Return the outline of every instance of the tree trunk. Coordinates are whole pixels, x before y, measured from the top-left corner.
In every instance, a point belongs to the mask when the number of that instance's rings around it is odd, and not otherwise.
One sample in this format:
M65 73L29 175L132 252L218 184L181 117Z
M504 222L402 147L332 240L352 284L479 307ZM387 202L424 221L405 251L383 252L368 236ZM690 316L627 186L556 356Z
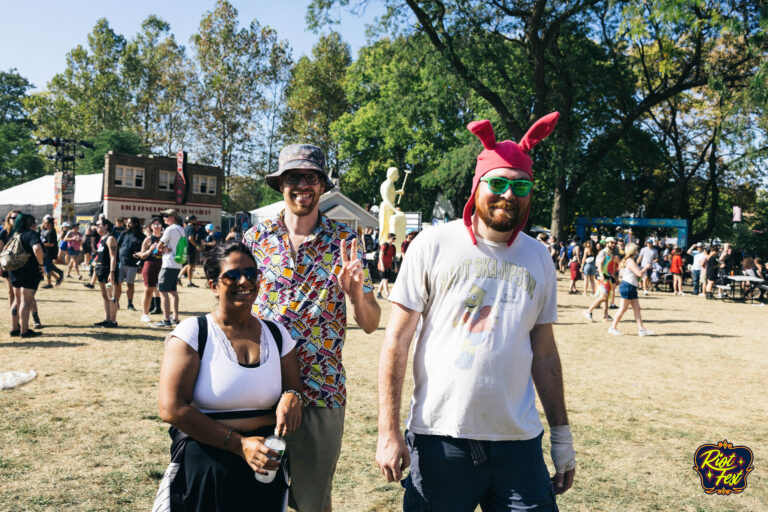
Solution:
M550 231L552 237L559 241L566 239L565 234L565 220L568 207L566 193L566 185L564 176L556 179L553 200Z

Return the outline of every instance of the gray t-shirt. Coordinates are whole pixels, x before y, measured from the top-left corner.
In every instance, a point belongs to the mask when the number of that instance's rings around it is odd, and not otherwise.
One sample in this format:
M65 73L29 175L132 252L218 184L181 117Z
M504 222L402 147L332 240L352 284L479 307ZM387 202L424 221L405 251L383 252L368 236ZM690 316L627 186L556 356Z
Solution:
M638 257L640 262L639 267L643 268L652 264L654 260L658 259L658 253L655 248L650 248L646 246L641 249Z
M414 391L407 426L412 432L481 440L528 440L544 431L535 404L535 396L531 373L532 353L530 333L536 324L554 323L557 319L555 270L547 250L541 243L521 233L512 245L489 242L478 237L476 246L472 244L463 222L456 221L426 230L410 244L389 300L422 313L422 321L415 345L413 361Z

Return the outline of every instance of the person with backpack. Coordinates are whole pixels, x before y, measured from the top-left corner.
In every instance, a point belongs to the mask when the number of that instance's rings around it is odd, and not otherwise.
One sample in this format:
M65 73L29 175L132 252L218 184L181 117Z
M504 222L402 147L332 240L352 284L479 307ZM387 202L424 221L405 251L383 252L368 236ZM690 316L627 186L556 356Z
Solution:
M30 313L35 310L35 295L44 273L44 255L42 239L36 230L36 218L31 215L20 213L16 216L11 236L4 248L3 255L11 256L10 260L3 264L9 271L9 276L13 289L12 317L14 321L10 335L24 338L37 336L42 333L28 328ZM36 325L40 325L36 310L33 317Z
M167 226L157 246L158 252L162 254L162 264L158 280L158 290L161 295L161 301L164 318L153 325L154 327L167 328L179 323L179 299L177 289L178 277L183 264L186 260L186 239L184 231L180 224L181 220L177 212L173 209L168 209L162 212L164 222Z
M282 511L288 488L285 467L275 460L280 454L264 445L266 438L272 434L282 437L297 430L302 420L301 384L295 342L286 328L275 322L260 319L251 311L259 293L260 274L254 257L244 244L237 242L219 246L206 257L203 267L208 287L217 301L214 311L204 316L184 320L167 336L159 381L159 416L170 425L172 463L179 462L179 470L173 478L167 471L155 501L155 510L224 510L232 512L256 510L271 512ZM277 470L276 477L269 483L262 483L253 476Z
M13 210L6 214L2 227L0 227L0 254L1 254L10 238L14 223L19 211ZM9 302L9 308L11 312L11 325L18 325L18 311L13 308L14 291L9 276L9 271L4 268L0 262L0 271L1 277L5 279L7 287Z

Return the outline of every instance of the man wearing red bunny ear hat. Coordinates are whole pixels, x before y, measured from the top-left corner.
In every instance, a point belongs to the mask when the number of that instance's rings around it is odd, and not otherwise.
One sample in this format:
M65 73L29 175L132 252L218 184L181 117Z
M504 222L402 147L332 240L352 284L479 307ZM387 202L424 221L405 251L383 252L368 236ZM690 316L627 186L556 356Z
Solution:
M564 398L561 365L551 326L557 320L555 269L545 247L521 231L528 220L533 182L532 161L528 153L554 130L558 117L556 112L539 119L518 144L508 140L497 142L489 120L470 123L467 128L479 137L484 147L477 160L471 195L464 209L463 219L425 231L412 241L391 294L392 308L379 360L379 431L376 459L386 480L397 481L410 464L410 473L403 483L405 510L472 511L480 504L484 511L519 510L557 510L554 495L567 491L573 484L576 461ZM421 323L413 358L414 389L405 437L400 432L399 410L410 342ZM534 403L537 391L550 427L554 475L551 479L540 448L544 430Z

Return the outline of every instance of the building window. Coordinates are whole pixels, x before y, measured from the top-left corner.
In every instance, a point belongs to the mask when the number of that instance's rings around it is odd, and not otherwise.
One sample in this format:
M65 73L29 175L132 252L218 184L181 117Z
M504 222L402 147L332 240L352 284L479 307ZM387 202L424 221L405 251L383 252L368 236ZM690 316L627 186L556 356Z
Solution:
M176 173L169 171L159 171L159 175L158 190L169 191L173 190L175 181L175 177Z
M131 167L117 166L115 169L115 185L119 187L130 188L138 188L143 189L144 181L144 169Z
M210 195L215 195L216 191L216 177L193 175L193 192L197 194Z

